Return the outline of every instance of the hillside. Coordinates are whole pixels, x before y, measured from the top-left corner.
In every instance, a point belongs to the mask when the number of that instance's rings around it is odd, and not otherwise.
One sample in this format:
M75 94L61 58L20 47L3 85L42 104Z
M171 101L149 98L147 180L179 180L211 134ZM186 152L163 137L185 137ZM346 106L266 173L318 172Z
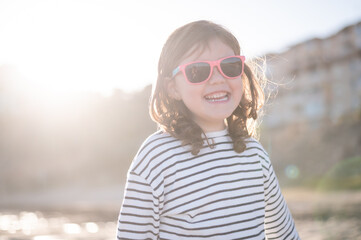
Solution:
M337 123L324 123L321 129L311 129L306 126L286 126L281 129L264 130L261 136L261 140L269 151L275 168L281 183L285 185L292 184L310 185L315 187L319 182L323 178L328 175L330 171L349 159L357 157L361 157L361 112L354 112L341 118ZM353 174L361 176L361 168L359 170ZM345 168L344 171L349 171Z

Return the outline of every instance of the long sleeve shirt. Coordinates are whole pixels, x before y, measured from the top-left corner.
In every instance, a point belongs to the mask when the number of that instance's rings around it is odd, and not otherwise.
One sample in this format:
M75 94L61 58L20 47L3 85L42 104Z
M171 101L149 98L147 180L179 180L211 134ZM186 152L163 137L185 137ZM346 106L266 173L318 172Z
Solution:
M246 139L246 151L238 153L233 150L233 144L227 130L217 132L207 133L208 139L213 142L213 148L205 145L197 155L192 155L189 146L182 146L181 142L166 133L158 132L150 136L143 144L133 161L128 173L128 177L123 202L119 216L117 235L118 239L245 239L300 239L296 230L293 219L281 192L277 179L268 156L259 142L252 138Z

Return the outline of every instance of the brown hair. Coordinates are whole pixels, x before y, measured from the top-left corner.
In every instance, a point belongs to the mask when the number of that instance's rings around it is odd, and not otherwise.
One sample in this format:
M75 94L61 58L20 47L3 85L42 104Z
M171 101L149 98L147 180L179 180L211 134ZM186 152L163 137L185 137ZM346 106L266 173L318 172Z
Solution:
M190 51L206 47L211 39L218 39L224 43L232 49L236 55L240 55L240 47L238 41L230 32L220 25L207 21L202 20L190 23L177 29L170 35L162 49L158 65L158 76L157 81L154 87L150 103L150 114L153 120L158 123L159 127L173 136L181 140L184 145L190 144L192 148L192 154L197 155L204 142L202 136L203 130L192 120L190 112L183 102L169 97L167 90L167 81L172 80L172 70L177 67ZM244 141L245 138L255 135L256 125L256 120L258 116L258 112L262 106L264 101L264 95L258 81L262 79L262 75L257 75L257 69L246 62L244 66L244 73L242 77L244 85L244 91L242 99L239 105L227 119L228 130L233 142L234 150L239 153L244 151L246 147Z

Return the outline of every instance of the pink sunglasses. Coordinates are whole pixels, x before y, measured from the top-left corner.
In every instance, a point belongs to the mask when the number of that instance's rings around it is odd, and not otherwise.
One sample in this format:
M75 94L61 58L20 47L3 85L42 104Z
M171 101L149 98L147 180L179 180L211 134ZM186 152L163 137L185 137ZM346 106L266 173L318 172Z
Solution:
M181 65L174 69L172 73L172 77L176 76L179 72L183 73L187 81L191 84L202 84L206 82L211 78L213 71L214 66L218 66L217 67L222 76L228 79L233 79L239 77L243 73L245 58L245 56L240 56L230 56L214 61L197 61L188 63Z

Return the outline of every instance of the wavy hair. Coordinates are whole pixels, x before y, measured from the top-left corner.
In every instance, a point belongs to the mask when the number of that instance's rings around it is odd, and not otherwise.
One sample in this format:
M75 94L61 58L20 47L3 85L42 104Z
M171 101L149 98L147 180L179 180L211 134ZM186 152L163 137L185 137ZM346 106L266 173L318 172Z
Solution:
M230 31L219 25L208 21L203 20L190 23L175 30L169 37L163 47L159 60L157 81L153 88L149 109L151 117L158 125L162 130L181 140L183 145L191 145L193 155L197 155L204 144L204 140L202 136L204 133L200 126L192 120L191 113L182 101L169 97L167 90L168 81L172 81L172 70L178 66L182 59L190 55L195 51L207 47L209 42L214 39L218 39L234 50L235 55L240 55L240 47L238 41ZM244 140L250 136L255 137L256 133L258 113L264 102L264 94L260 84L265 78L259 66L247 61L244 66L244 72L242 77L244 86L243 96L238 106L231 115L226 120L230 136L233 142L233 147L235 151L239 153L244 151L246 147ZM208 146L212 147L212 143L207 140Z

